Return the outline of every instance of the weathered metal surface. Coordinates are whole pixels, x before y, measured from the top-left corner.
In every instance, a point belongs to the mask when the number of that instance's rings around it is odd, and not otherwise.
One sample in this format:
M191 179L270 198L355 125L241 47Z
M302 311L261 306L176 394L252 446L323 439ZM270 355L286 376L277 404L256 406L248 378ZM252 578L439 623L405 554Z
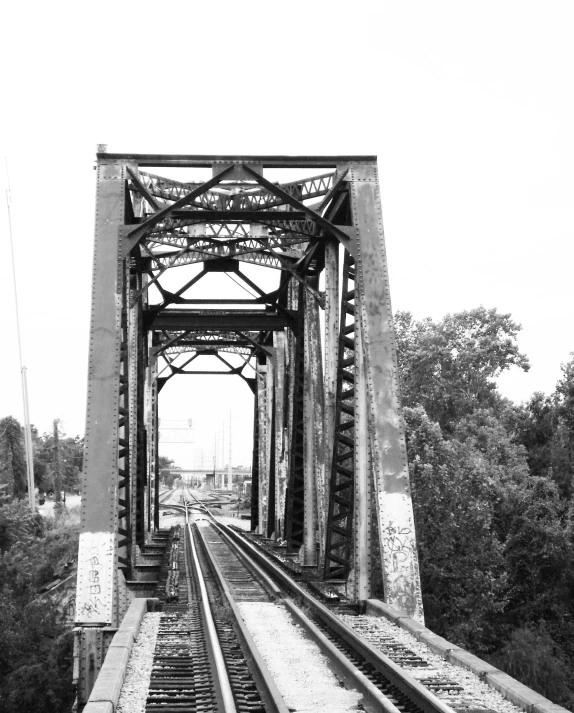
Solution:
M115 573L117 565L116 536L118 523L117 500L118 478L118 398L120 383L120 364L123 260L118 230L124 219L125 170L119 162L98 166L97 177L96 220L88 376L88 392L82 487L82 502L76 609L76 621L81 624L116 624L115 591Z
M355 443L354 511L354 536L353 559L354 564L350 579L350 587L352 599L363 601L371 597L371 575L370 560L371 556L370 539L370 513L369 442L369 426L366 375L362 338L357 338L355 344L355 425L354 429Z
M148 335L148 353L150 353L148 364L146 370L145 409L147 460L147 479L148 483L146 509L146 532L150 532L155 527L155 517L156 507L155 496L156 474L156 451L157 445L155 436L157 427L157 358L151 353L151 335Z
M268 399L272 397L268 392L268 371L270 364L257 366L257 382L258 430L259 451L258 463L259 500L258 507L258 533L267 536L269 486L270 452L269 407Z
M254 404L253 413L253 440L252 463L252 487L250 508L251 512L251 530L259 532L259 456L260 450L259 427L259 377L256 377L256 382L253 399Z
M325 565L324 576L328 579L344 579L348 577L351 564L354 493L355 452L354 441L355 413L355 287L355 260L349 252L344 255L340 323L338 347L335 423L331 465L331 471L325 553Z
M275 394L274 411L275 441L274 445L275 451L275 535L277 539L284 540L284 522L285 502L287 483L287 463L285 441L287 436L285 421L286 395L285 351L286 339L284 332L275 332L273 336L275 351L274 389Z
M339 322L339 242L332 239L325 243L325 265L324 269L325 283L325 291L324 322L325 326L324 369L324 396L325 406L324 413L325 481L325 491L329 492L335 433L336 403L337 393L337 373L339 338L338 332Z
M322 360L321 335L318 303L307 291L305 297L305 383L306 405L308 412L305 417L306 425L306 456L309 460L305 470L305 478L309 477L312 490L312 500L309 500L309 505L313 504L314 514L314 538L318 545L317 549L318 561L313 563L322 566L324 561L326 516L327 506L327 492L325 486L325 450L323 426L324 422L324 390ZM315 274L309 278L314 287L317 287L317 278Z
M335 168L339 166L376 163L376 156L351 156L347 155L339 156L260 156L222 155L188 155L154 154L98 153L98 158L112 160L127 160L135 162L139 167L212 167L214 163L230 164L235 163L260 165L264 168Z
M276 314L253 310L249 311L240 310L230 311L217 311L177 310L173 309L157 315L150 313L150 318L147 322L147 327L159 330L204 330L208 329L253 331L258 330L276 330L283 329L289 324L289 320L282 314Z
M303 287L293 281L290 287L290 307L298 310L299 318L295 329L288 332L291 348L289 366L290 388L289 477L286 497L285 518L285 537L290 552L298 551L303 544L305 509L305 480L304 476L305 458L304 432L305 428L304 411L304 354Z
M129 460L129 477L130 521L131 553L134 565L139 563L140 558L137 545L138 533L138 520L140 512L138 473L138 462L136 445L138 440L138 376L139 346L138 342L139 322L139 302L127 310L128 324L128 335L127 352L129 368L128 385L129 442L129 447L131 452ZM138 280L132 277L128 296L129 298L138 287Z
M181 374L230 374L244 379L255 396L252 525L261 534L286 540L291 552L301 550L306 564L317 564L327 578L348 578L353 598L368 598L373 557L381 558L386 601L421 620L422 616L413 524L400 408L375 156L298 157L134 155L99 153L98 192L82 530L78 584L78 621L90 625L116 623L128 595L123 576L138 559L145 535L159 528L158 496L157 395L168 379ZM201 295L203 277L217 272L226 274L252 294L248 296ZM213 178L203 182L165 178L139 170L150 165L174 168L211 167ZM264 267L281 271L278 289L269 290L241 271L241 262ZM313 168L330 171L277 184L265 177L266 168ZM370 539L373 496L377 502L378 553ZM218 360L220 371L198 368L200 356ZM324 269L324 291L320 290L319 275ZM344 265L339 267L339 251L345 254Z
M303 400L303 433L304 455L303 465L304 481L304 525L303 548L303 563L307 565L317 565L317 559L318 527L316 470L315 445L315 391L312 365L313 359L313 353L312 342L318 338L314 329L316 325L310 319L309 301L308 296L304 294L304 355Z
M376 475L377 500L379 512L379 529L385 598L388 603L419 621L423 620L422 602L403 421L400 407L396 349L384 242L380 199L376 174L370 173L367 177L350 169L351 201L355 235L352 239L357 249L357 280L360 293L360 325L365 356L367 389L370 414L373 468Z

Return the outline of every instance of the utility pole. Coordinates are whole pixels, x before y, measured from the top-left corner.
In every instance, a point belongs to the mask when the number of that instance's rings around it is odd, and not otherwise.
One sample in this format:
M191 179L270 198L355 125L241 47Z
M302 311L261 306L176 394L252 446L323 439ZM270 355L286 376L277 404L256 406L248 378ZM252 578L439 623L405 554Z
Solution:
M229 417L229 427L228 431L229 447L228 475L228 490L233 491L232 464L232 439L231 416L231 410L230 408Z
M53 423L53 436L54 440L53 451L53 479L55 508L62 508L62 492L63 486L60 447L58 423L58 419L55 419Z
M6 193L10 244L16 317L17 331L17 337L21 377L24 419L24 433L27 473L28 496L30 509L35 513L35 485L33 463L33 453L30 420L29 415L27 383L27 375L26 368L23 364L22 354L17 286L11 217L11 202L8 163L5 158L6 168L7 186Z

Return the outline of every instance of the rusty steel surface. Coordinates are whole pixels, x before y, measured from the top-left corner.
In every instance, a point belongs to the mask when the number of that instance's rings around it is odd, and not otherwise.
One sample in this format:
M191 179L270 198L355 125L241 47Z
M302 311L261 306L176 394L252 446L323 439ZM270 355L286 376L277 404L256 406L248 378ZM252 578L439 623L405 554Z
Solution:
M356 234L354 240L357 246L357 280L360 292L360 318L366 369L366 384L371 416L370 436L372 445L372 463L375 476L384 588L386 602L416 619L423 622L422 600L406 450L404 427L400 409L397 358L383 232L381 207L376 174L351 169L350 174L352 211Z
M342 164L376 164L377 156L328 156L324 157L294 156L273 156L199 155L143 154L98 153L98 159L117 161L132 161L143 167L165 167L169 166L204 167L211 167L215 164L243 163L259 165L265 168L333 168Z
M81 531L76 613L79 627L117 625L127 604L132 571L146 561L146 543L159 528L158 429L158 394L172 377L223 374L242 378L247 399L254 398L254 445L252 477L252 527L261 535L281 542L319 577L345 581L357 601L371 597L373 562L379 560L386 601L422 622L423 614L401 410L376 161L375 156L273 156L113 154L98 152L96 222ZM230 281L248 294L207 293L203 285L210 280ZM146 171L147 167L168 168L169 177ZM214 368L201 367L207 357Z
M88 392L82 487L82 502L76 611L76 621L80 624L115 624L115 581L117 565L116 535L118 524L117 487L118 483L118 397L120 386L120 365L123 265L119 256L120 250L118 229L123 222L125 195L125 170L121 165L107 165L98 167L97 180L96 219L88 375Z

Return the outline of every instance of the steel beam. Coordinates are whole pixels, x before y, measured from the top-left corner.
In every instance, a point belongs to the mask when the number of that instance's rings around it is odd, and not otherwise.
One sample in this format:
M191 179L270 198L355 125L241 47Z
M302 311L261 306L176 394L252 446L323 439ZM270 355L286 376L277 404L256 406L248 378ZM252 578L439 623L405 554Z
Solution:
M356 339L355 360L355 426L354 430L355 444L354 510L354 539L353 556L354 564L350 580L350 588L352 598L359 601L364 601L372 596L371 586L370 514L369 441L370 426L368 414L367 388L366 373L362 339Z
M392 317L379 190L375 167L367 172L352 168L348 174L351 190L351 205L354 230L351 239L356 248L357 262L357 283L360 296L360 331L365 358L367 390L370 414L372 453L378 511L378 526L386 602L419 621L423 620L422 602L406 450L404 427L400 406L396 347Z
M158 402L157 379L158 372L157 359L151 352L151 334L148 334L148 364L146 371L145 410L147 457L147 473L146 510L147 514L146 533L158 527L156 523L156 512L159 517L155 494L158 475L156 471L157 449L157 442L156 438L158 421Z
M98 153L98 159L116 161L131 161L142 167L211 167L215 164L252 164L259 165L265 168L321 168L330 169L353 164L376 164L377 157L373 155L369 156L352 156L348 155L336 156L268 156L216 155L189 155Z
M250 310L208 311L168 309L159 313L150 310L144 311L144 319L148 329L163 330L220 330L251 331L270 331L281 330L290 324L286 316L262 310Z
M324 560L326 512L327 504L325 486L325 457L323 425L324 421L324 400L321 340L319 317L319 310L316 300L306 291L304 295L305 307L305 485L305 543L305 563L322 566ZM307 278L313 287L317 288L317 275ZM313 540L313 553L308 549Z
M288 330L289 344L289 359L288 370L290 382L289 399L289 475L285 511L285 538L290 552L299 551L303 544L304 529L305 485L304 479L305 457L304 433L305 429L304 406L304 354L303 287L292 279L289 288L289 307L293 310L297 310L299 317L296 325L293 330Z
M325 492L329 493L335 434L338 350L339 342L338 328L339 324L339 242L334 239L328 239L325 245L325 256L324 277L325 281L324 322L325 327L324 350L325 355L324 384L324 423L323 428L324 434Z
M326 532L325 565L324 575L326 579L346 580L349 576L351 564L355 461L354 436L356 403L355 384L355 344L356 338L355 289L355 260L349 252L344 255L339 336L338 349L335 421L334 437L332 449L331 474L329 486L329 506Z
M267 535L270 463L270 445L271 437L269 425L270 408L269 403L270 395L268 389L269 382L268 373L270 369L270 362L268 359L267 364L257 364L257 390L258 446L259 450L258 457L258 534Z
M398 394L396 361L375 156L290 157L107 154L98 153L96 232L77 609L81 646L77 662L90 662L96 637L83 636L87 626L99 631L117 623L128 602L125 576L154 530L158 528L158 393L169 378L181 374L214 374L222 371L191 371L198 356L214 356L247 382L254 394L254 433L252 525L259 534L286 541L289 549L328 579L347 580L352 598L362 601L372 594L371 574L381 561L385 600L422 622L422 608L404 437ZM255 300L225 299L225 293L201 297L202 275L216 271L236 273L256 295ZM212 178L204 182L167 179L139 172L142 166L211 168ZM266 293L239 270L239 260L281 271L279 288ZM330 173L277 184L264 175L267 168L312 168L336 169ZM178 285L162 277L170 269L199 262L205 267L168 273L170 277L184 276ZM151 285L161 293L161 304L147 305ZM242 355L239 367L226 360L224 350ZM249 360L257 361L255 379L244 376ZM79 689L85 694L91 685L84 670ZM324 292L319 289L318 275L324 268ZM340 276L339 254L345 255ZM191 286L198 293L185 297ZM158 359L165 367L158 376Z
M276 539L284 540L284 522L285 502L287 483L287 470L288 460L286 456L286 435L287 425L285 417L286 409L286 337L284 332L274 332L273 338L275 353L274 387L275 397L274 407L275 419L275 441L274 445L275 451L275 525L274 529Z
M97 179L96 220L88 375L88 392L82 487L82 504L77 585L76 620L79 625L117 625L116 593L118 506L118 435L123 267L121 244L119 230L124 218L126 168L119 161L98 166Z

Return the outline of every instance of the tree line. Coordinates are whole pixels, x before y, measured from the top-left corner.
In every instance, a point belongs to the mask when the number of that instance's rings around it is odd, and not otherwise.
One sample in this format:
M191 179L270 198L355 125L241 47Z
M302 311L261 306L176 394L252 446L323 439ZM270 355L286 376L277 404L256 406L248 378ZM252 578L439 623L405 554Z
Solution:
M398 347L398 357L425 614L429 628L489 661L566 708L574 705L574 517L573 492L574 458L574 358L562 366L562 374L552 394L535 393L526 404L517 405L500 395L495 378L511 367L529 370L528 358L519 351L516 340L520 327L508 315L481 307L436 320L415 320L410 313L398 312L395 319Z
M33 428L33 439L35 480L40 494L54 492L54 518L45 518L29 509L27 495L27 483L23 431L15 417L0 419L0 622L0 710L10 713L42 713L71 710L75 694L72 684L73 634L61 621L55 603L42 595L43 588L68 568L77 559L78 527L66 517L66 508L60 493L77 491L82 460L82 438L68 438L60 432L59 423L55 421L53 431L40 436Z
M40 436L36 428L32 427L33 458L35 485L40 494L51 493L59 502L62 492L74 492L79 490L83 456L83 438L77 436L73 439L60 432L60 421L55 419L52 432L47 432ZM0 420L0 491L10 499L21 499L27 495L27 472L23 429L16 418L9 416Z

